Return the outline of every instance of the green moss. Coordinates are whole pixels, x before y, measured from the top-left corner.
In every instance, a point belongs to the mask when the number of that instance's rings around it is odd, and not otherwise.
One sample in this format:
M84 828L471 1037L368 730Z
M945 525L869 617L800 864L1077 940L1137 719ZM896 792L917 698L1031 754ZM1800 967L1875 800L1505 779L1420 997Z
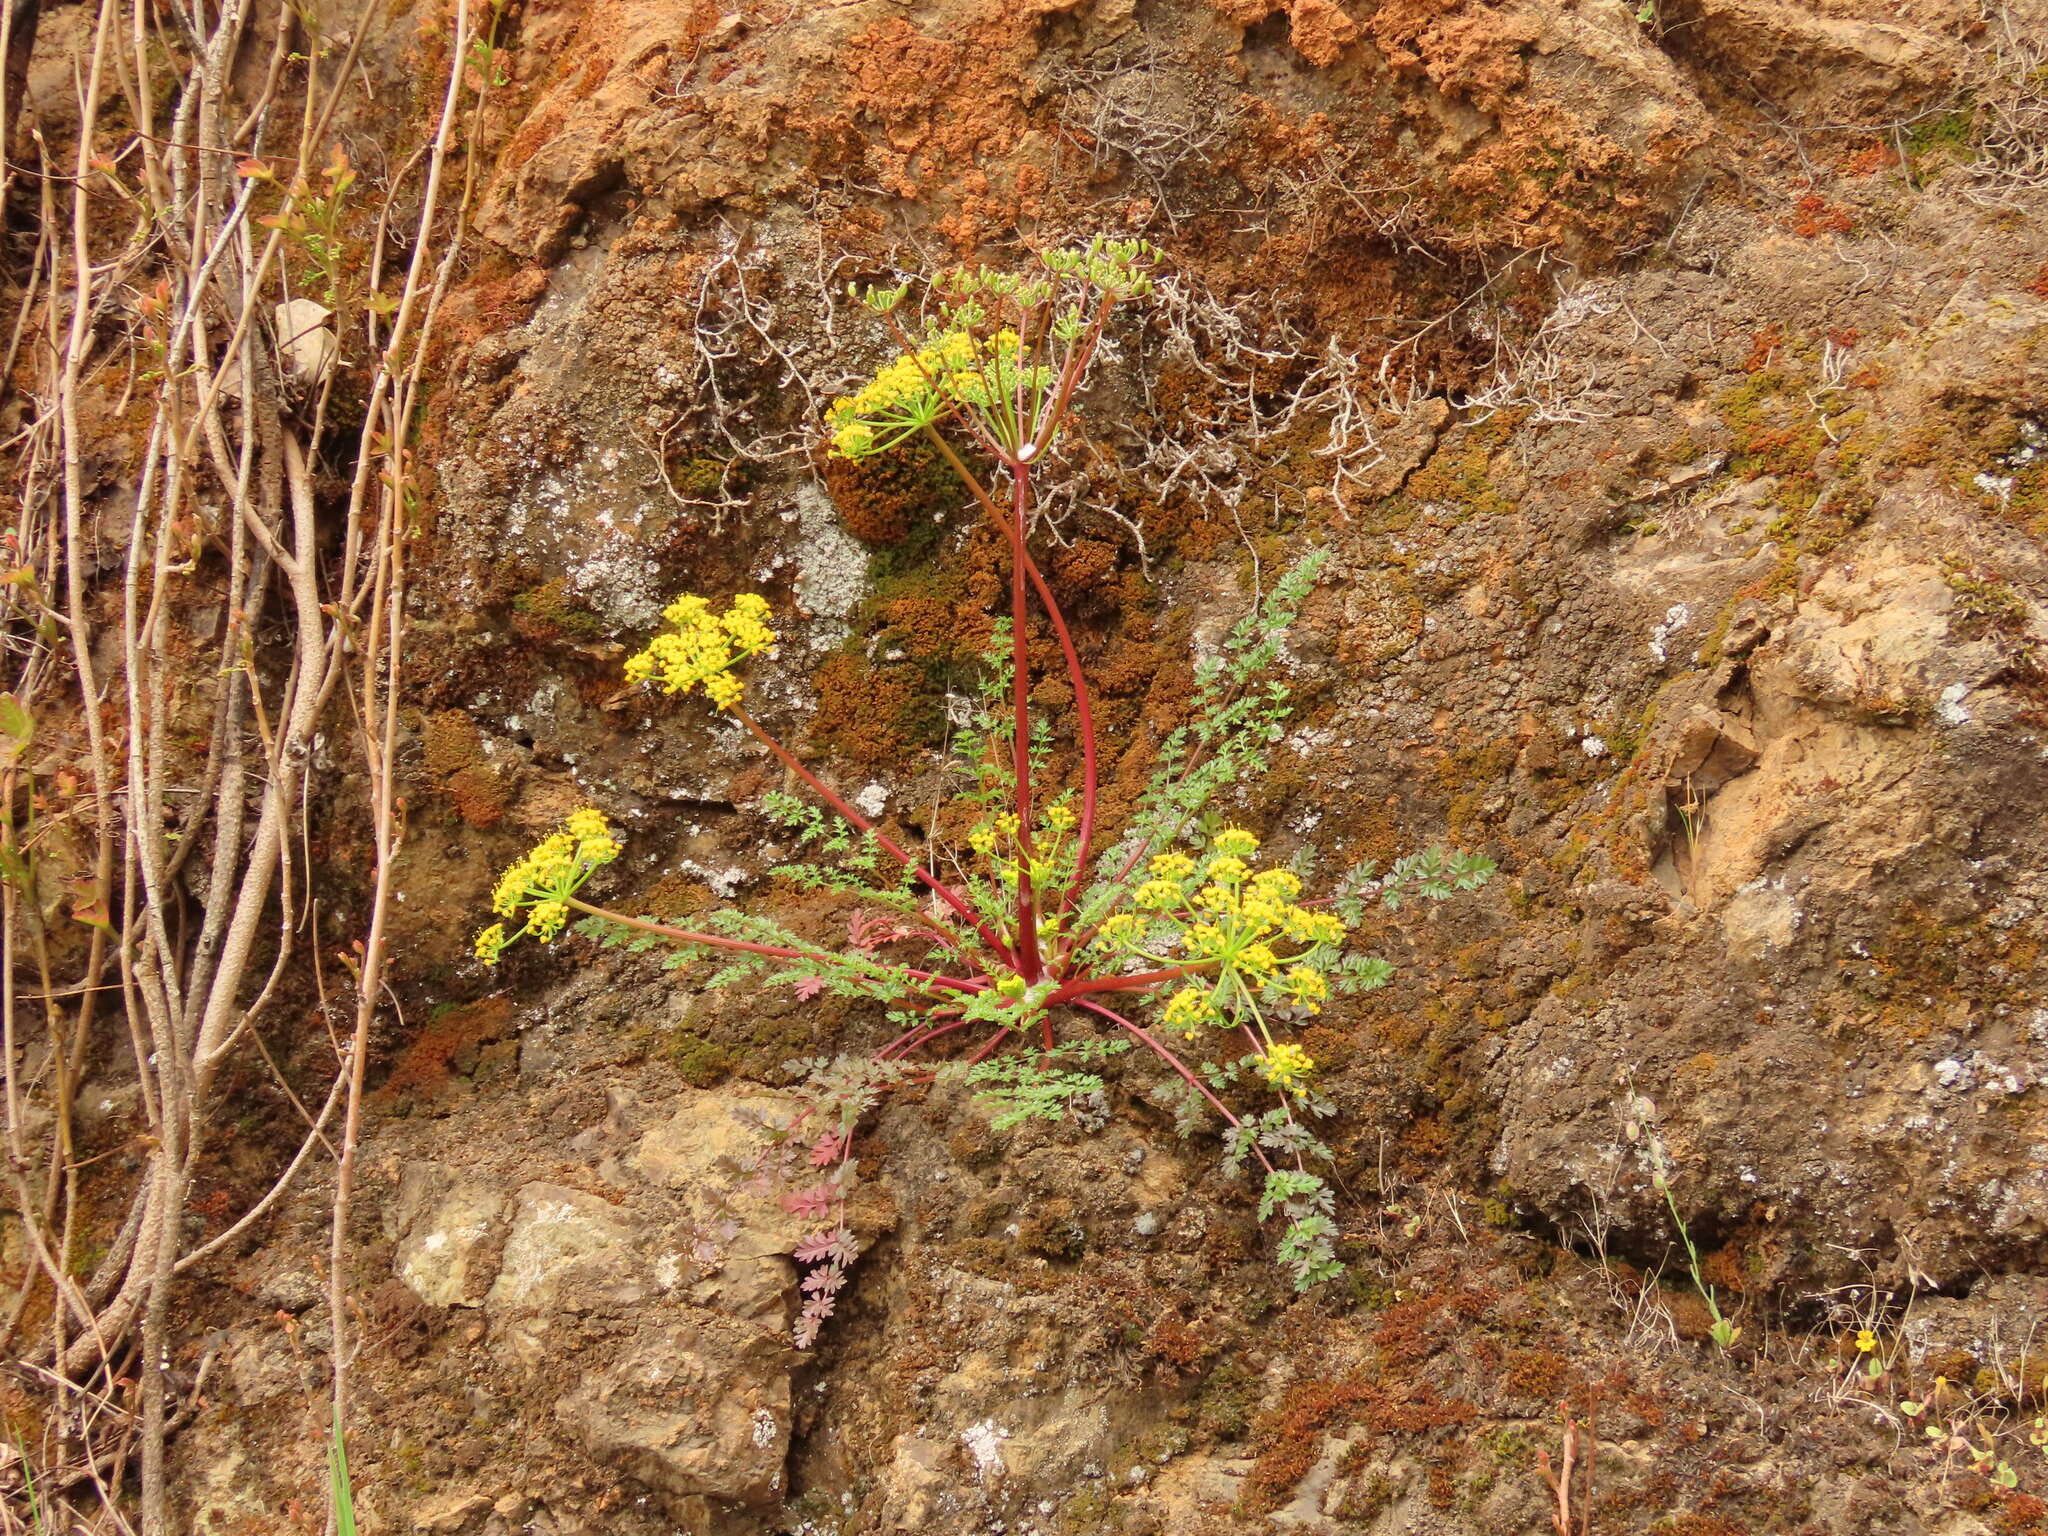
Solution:
M660 1053L661 1058L673 1064L684 1081L694 1088L704 1089L714 1086L730 1077L738 1064L734 1053L723 1043L686 1031L676 1033Z
M1428 461L1407 478L1403 498L1412 504L1433 504L1452 510L1454 523L1476 516L1504 516L1514 511L1514 502L1493 482L1492 458L1506 440L1511 426L1506 415L1498 415L1483 423L1448 435Z
M1241 1439L1248 1430L1262 1394L1262 1379L1239 1363L1226 1362L1210 1374L1204 1383L1198 1402L1196 1420L1198 1429L1218 1439L1228 1441Z
M728 483L728 472L734 468L734 462L703 455L687 457L669 471L670 482L680 496L694 500L710 500L739 488Z
M1979 620L1993 626L2025 625L2031 607L2018 591L1998 578L1980 572L1960 561L1951 559L1944 562L1944 580L1956 597L1956 608L1968 618Z
M1924 118L1905 131L1905 144L1908 155L1918 169L1918 163L1923 157L1937 156L1962 162L1975 157L1973 142L1976 112L1975 104L1965 103L1944 113Z
M585 641L604 637L608 627L601 617L568 595L565 578L557 578L539 586L515 594L512 599L513 627L522 637L538 642Z

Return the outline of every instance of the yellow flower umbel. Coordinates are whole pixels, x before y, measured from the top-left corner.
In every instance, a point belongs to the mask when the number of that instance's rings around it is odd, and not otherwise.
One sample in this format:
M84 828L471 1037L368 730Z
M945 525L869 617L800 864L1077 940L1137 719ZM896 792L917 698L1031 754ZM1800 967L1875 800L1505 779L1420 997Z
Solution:
M1221 1025L1224 1021L1208 989L1200 987L1189 987L1178 991L1170 998L1163 1012L1163 1023L1185 1036L1194 1036L1204 1025Z
M1320 1012L1320 1004L1329 998L1329 987L1327 979L1321 971L1312 966L1299 964L1289 968L1280 982L1280 988L1290 1001L1312 1013Z
M1260 841L1256 835L1245 829L1231 828L1218 833L1212 841L1213 852L1218 856L1244 859L1256 854L1260 846Z
M957 329L938 334L915 352L900 353L856 393L834 400L824 415L832 449L837 456L856 461L884 452L964 406L980 415L998 440L1013 447L1020 438L1019 424L1009 421L1020 393L1028 410L1052 381L1048 368L1021 366L1022 345L1015 330L1004 329L983 340L967 330Z
M1162 1027L1190 1039L1207 1028L1246 1031L1254 1046L1251 1069L1288 1095L1308 1095L1312 1062L1299 1046L1274 1042L1273 1027L1281 1021L1321 1013L1345 973L1338 952L1348 932L1342 919L1330 911L1299 905L1304 880L1290 868L1254 868L1260 845L1256 834L1241 828L1225 828L1198 854L1172 850L1152 855L1145 864L1146 875L1124 896L1124 909L1102 919L1096 935L1105 959L1114 954L1121 968L1153 967L1185 978L1178 990L1160 993Z
M767 601L755 593L738 595L723 615L714 614L706 599L692 594L679 595L664 611L663 618L674 627L675 633L659 635L625 663L624 674L628 682L652 681L667 694L686 694L700 686L715 705L728 710L737 706L743 687L732 669L740 662L773 646L778 636L766 623L770 610Z
M506 870L493 890L492 909L502 919L526 918L518 929L509 931L504 921L493 923L476 936L473 953L486 964L494 964L505 949L522 937L530 936L548 943L565 927L570 909L567 902L598 868L615 860L622 848L601 811L586 807L573 812L562 825Z
M1273 1087L1283 1092L1298 1094L1305 1092L1308 1080L1316 1064L1302 1048L1289 1042L1271 1045L1257 1060L1257 1071Z

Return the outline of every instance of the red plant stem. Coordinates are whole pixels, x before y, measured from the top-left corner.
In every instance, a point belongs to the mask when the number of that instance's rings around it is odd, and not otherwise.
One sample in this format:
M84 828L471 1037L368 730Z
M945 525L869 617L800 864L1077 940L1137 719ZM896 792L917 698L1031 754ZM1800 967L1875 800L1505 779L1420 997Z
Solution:
M970 905L833 791L757 723L749 714L735 706L730 712L787 767L794 772L846 821L875 838L878 844L936 894L981 937L1006 964L1015 965L1015 956L985 925Z
M671 939L775 958L818 960L828 965L841 962L830 954L746 941L709 933L681 929L643 919L629 917L570 897L564 902L569 907L625 926ZM901 972L928 986L973 994L987 990L982 982L945 976L908 967L900 967Z
M1099 977L1066 983L1046 1000L1046 1007L1075 1002L1086 995L1109 992L1145 991L1179 977L1193 974L1219 962L1212 959L1130 976Z
M1027 983L1036 983L1041 973L1031 866L1034 850L1030 761L1029 674L1027 646L1026 573L1027 557L1022 533L1029 492L1030 470L1024 462L1011 461L1013 515L1010 527L1013 565L1011 590L1013 693L1013 766L1018 833L1016 946L1019 972Z
M935 1016L951 1017L957 1015L957 1010L947 1009L942 1016L935 1012L927 1017L926 1021L919 1024L885 1045L875 1052L877 1059L884 1059L900 1048L906 1048L906 1042L912 1042L926 1030L932 1027L931 1018Z
M1116 298L1111 294L1104 294L1094 321L1084 343L1071 353L1052 407L1043 417L1039 432L1033 443L1033 459L1048 446L1060 420L1097 346Z
M972 1021L961 1019L931 1029L905 1044L895 1054L900 1057L906 1056L912 1051L920 1048L945 1035L967 1027ZM892 1042L892 1047L885 1047L877 1059L889 1059L888 1052L899 1042Z
M1242 1121L1175 1055L1140 1026L1109 1009L1082 998L1075 1005L1111 1020L1143 1043L1204 1097L1233 1128L1242 1129ZM1253 1141L1248 1148L1269 1173L1277 1171L1261 1149Z
M1059 645L1076 702L1077 725L1083 761L1083 802L1077 833L1075 879L1062 901L1061 911L1069 910L1086 882L1098 805L1098 744L1087 681L1070 630L1043 574L1028 556L1019 531L942 436L930 426L924 432L1002 532L1010 540L1050 622Z

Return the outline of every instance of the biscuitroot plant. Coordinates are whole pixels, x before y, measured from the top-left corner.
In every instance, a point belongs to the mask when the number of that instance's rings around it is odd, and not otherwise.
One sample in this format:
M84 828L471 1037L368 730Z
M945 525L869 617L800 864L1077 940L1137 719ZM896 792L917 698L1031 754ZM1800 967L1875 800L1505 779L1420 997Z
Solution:
M700 692L792 773L812 799L771 792L761 803L797 852L776 874L801 889L838 895L854 912L845 948L816 944L762 913L727 907L692 931L592 905L582 888L621 849L602 813L583 809L504 875L476 952L490 962L521 937L549 942L571 921L605 943L675 946L674 963L720 957L709 987L768 978L878 1007L897 1030L871 1057L809 1061L798 1108L755 1165L810 1228L795 1257L806 1267L796 1343L813 1342L858 1251L844 1211L859 1125L891 1086L960 1074L994 1110L996 1127L1101 1112L1108 1063L1137 1050L1164 1066L1151 1095L1188 1135L1214 1115L1229 1169L1257 1168L1259 1218L1283 1221L1276 1254L1303 1290L1340 1272L1329 1152L1311 1127L1334 1108L1318 1090L1316 1062L1289 1032L1339 994L1383 986L1391 967L1344 948L1368 901L1394 906L1409 893L1440 899L1483 882L1493 867L1483 856L1429 853L1350 871L1321 899L1302 898L1312 859L1261 865L1259 837L1213 817L1217 794L1262 772L1289 710L1287 687L1269 677L1322 557L1299 562L1198 668L1189 722L1162 742L1151 783L1112 838L1104 837L1091 689L1069 626L1029 547L1035 474L1072 415L1114 310L1149 293L1152 252L1140 243L1100 243L1045 255L1032 277L974 268L939 277L915 322L903 315L909 285L853 293L892 329L900 353L825 415L831 453L863 461L921 440L943 457L1008 546L1009 619L998 621L974 719L957 744L957 797L918 847L907 847L797 758L747 710L738 667L776 644L765 599L742 593L724 607L688 594L665 610L666 629L626 663L626 678L672 696ZM1028 642L1033 598L1058 651L1074 705L1070 740L1034 713Z

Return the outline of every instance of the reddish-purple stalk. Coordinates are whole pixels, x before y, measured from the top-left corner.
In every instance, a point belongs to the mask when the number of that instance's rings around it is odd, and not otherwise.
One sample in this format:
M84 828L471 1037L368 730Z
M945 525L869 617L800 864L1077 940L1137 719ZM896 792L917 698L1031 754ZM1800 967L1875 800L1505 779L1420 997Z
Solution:
M1097 743L1090 692L1072 635L1041 571L1026 553L1021 563L1047 615L1063 657L1074 696L1083 770L1082 808L1077 828L1076 877L1062 899L1061 912L1069 910L1085 883L1098 807ZM930 426L923 431L988 514L1016 552L1022 545L1017 523L1013 523L943 438ZM1018 639L1013 635L1013 659L1018 651Z
M1032 875L1033 830L1030 761L1029 673L1027 648L1026 565L1030 563L1023 536L1030 474L1027 462L1014 458L1010 464L1013 488L1011 530L1013 569L1012 573L1013 771L1018 828L1016 944L1020 974L1028 985L1040 980L1041 971Z
M683 929L645 919L628 917L570 897L565 904L570 908L674 941L703 945L773 958L831 961L834 957L823 953L736 939L720 935ZM975 994L988 990L989 977L962 979L901 965L897 970L929 987Z
M1016 963L1011 951L986 927L968 903L826 785L744 711L735 706L730 712L761 742L844 819L868 835L968 923L1006 965Z
M1161 1044L1147 1031L1129 1019L1101 1005L1083 999L1076 1002L1078 1007L1111 1020L1142 1043L1199 1092L1233 1129L1243 1130L1243 1122L1170 1050ZM1249 1149L1268 1173L1275 1172L1274 1166L1254 1140Z

